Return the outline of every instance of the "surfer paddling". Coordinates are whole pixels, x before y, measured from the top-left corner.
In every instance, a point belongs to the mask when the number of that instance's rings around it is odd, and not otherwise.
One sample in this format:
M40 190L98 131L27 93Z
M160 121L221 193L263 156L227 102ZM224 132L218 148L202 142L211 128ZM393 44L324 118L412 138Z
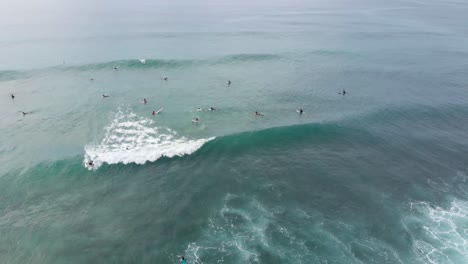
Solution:
M255 116L259 116L262 117L265 116L257 111L255 111Z
M102 99L110 97L110 95L102 94L102 98L104 98Z
M339 94L344 96L346 93L346 92L343 88L343 91L339 93Z
M20 111L21 114L22 112L23 117L27 115L32 113L33 112L28 112Z
M196 118L192 120L192 123L199 123L200 120L197 116Z

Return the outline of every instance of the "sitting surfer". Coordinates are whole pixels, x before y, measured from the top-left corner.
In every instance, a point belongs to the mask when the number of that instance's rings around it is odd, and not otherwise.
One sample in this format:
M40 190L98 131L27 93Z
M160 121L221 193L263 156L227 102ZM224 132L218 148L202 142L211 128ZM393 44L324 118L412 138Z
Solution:
M299 114L302 115L304 111L303 111L302 107L299 111Z
M187 262L184 256L182 256L181 259L181 264L187 264Z
M156 112L154 111L152 111L152 115L155 116L156 114Z
M11 94L11 98L14 99L15 99L15 98L14 94Z
M168 81L168 77L164 77L163 79L164 81Z
M229 79L227 82L228 87L229 86L231 85L231 81Z
M256 116L263 116L261 117L265 116L257 111L255 113Z
M147 104L147 101L144 97L143 102L145 104Z
M347 93L346 92L343 88L343 91L338 94L342 94L343 96Z
M199 123L200 119L197 117L191 121L194 123Z

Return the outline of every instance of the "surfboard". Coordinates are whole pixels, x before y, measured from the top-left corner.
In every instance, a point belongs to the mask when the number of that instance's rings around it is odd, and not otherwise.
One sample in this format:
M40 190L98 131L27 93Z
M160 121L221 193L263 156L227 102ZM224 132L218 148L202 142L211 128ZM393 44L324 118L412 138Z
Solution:
M157 112L156 110L155 114L156 115L163 111L164 107L160 108Z

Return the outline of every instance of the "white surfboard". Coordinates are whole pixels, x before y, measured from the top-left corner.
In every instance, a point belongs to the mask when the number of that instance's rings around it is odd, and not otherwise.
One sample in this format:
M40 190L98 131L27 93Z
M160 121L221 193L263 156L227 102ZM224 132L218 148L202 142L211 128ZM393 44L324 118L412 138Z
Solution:
M156 115L162 112L164 108L163 106L162 108L161 108L157 111L155 112L155 116Z

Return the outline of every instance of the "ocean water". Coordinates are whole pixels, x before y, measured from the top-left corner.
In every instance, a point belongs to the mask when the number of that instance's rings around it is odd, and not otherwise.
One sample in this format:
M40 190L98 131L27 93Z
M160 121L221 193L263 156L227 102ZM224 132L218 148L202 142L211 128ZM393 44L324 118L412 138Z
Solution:
M179 263L181 254L194 263L468 263L468 4L464 1L433 0L425 1L310 0L280 1L107 1L4 1L0 4L0 172L0 263ZM32 112L24 117L19 111ZM162 108L160 115L150 114ZM302 116L295 111L304 108ZM265 116L254 116L257 110ZM198 116L200 123L191 123Z

